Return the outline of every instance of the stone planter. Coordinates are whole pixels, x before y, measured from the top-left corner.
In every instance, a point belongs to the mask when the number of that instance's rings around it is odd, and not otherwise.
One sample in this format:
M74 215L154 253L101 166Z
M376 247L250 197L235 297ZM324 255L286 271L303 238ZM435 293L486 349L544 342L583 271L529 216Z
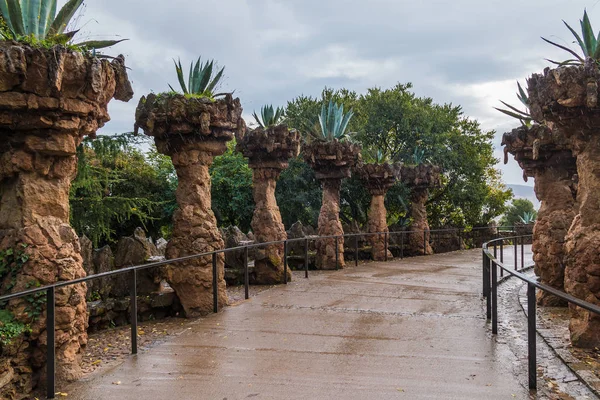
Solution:
M329 142L315 141L304 145L302 151L304 160L311 166L321 184L323 191L323 198L318 223L318 236L332 236L343 235L343 229L339 219L340 201L340 189L342 179L351 177L351 168L360 162L360 146L347 142L336 141ZM343 268L345 264L343 251L344 247L344 238L337 238L337 257L336 256L336 239L330 238L317 240L317 258L316 263L318 269L336 269L336 259L338 260L337 267Z
M12 42L0 42L0 129L2 136L0 147L0 249L22 249L30 257L20 270L12 270L1 276L1 293L22 291L30 287L79 278L85 276L78 237L69 224L69 189L77 167L76 149L86 135L91 136L110 119L107 110L107 104L113 98L127 102L133 94L121 56L110 62L56 46L49 50L33 48ZM45 310L36 316L26 298L10 301L7 309L13 312L16 319L31 326L31 334L18 345L3 347L0 374L3 378L0 397L7 398L28 393L33 386L32 371L41 370L45 362L46 347ZM81 377L80 359L82 346L87 342L86 284L79 284L56 289L56 337L57 379L72 380Z
M265 129L259 128L252 130L247 130L244 135L237 138L237 149L243 153L249 160L249 166L253 172L253 194L255 205L251 226L257 242L268 242L286 240L287 236L275 197L276 184L282 170L288 167L288 160L299 155L300 137L298 132L294 130L290 131L285 125L279 125ZM275 284L284 282L284 243L258 247L255 250L255 264L252 282L259 284ZM291 272L288 268L287 281L291 280Z
M533 231L533 249L535 265L535 271L541 282L564 292L564 283L565 257L564 244L566 236L577 210L576 196L577 190L575 180L576 170L575 159L571 154L568 141L565 136L542 125L535 124L530 128L523 126L503 135L502 143L506 155L511 152L522 169L525 181L529 177L534 177L536 197L542 202ZM537 293L537 301L540 306L567 306L566 302L540 289Z
M401 166L398 164L365 164L355 169L360 178L364 181L365 185L372 197L368 215L368 233L374 233L389 232L387 224L387 212L385 206L385 196L387 192L396 182L400 178ZM388 257L392 257L391 251L387 250L389 242L386 244L386 235L372 235L367 236L372 248L372 258L376 261L383 261Z
M598 106L598 89L600 74L596 63L589 59L584 66L562 67L554 69L545 69L543 74L534 74L528 81L528 86L531 115L537 121L542 121L554 132L560 133L566 137L576 159L578 181L577 196L579 211L569 229L565 245L566 257L565 280L565 290L574 296L592 303L600 304L600 224L600 136L597 128L600 124L600 110ZM570 326L571 338L574 345L582 347L593 347L600 346L600 316L572 306L572 316Z
M136 111L136 130L141 127L147 135L154 137L158 151L171 157L178 176L176 195L178 206L173 218L173 235L166 248L166 258L170 259L223 249L224 243L211 207L211 182L209 170L215 156L223 154L226 150L226 145L245 125L241 117L242 109L239 99L235 99L229 94L215 101L204 98L189 98L183 95L162 94L158 95L151 94L141 98ZM186 315L192 317L211 312L213 308L212 257L207 256L167 266L165 277L180 299ZM217 257L217 286L219 307L227 304L224 275L224 256L220 253Z
M426 206L430 188L434 188L440 186L440 179L441 171L440 167L429 164L420 164L415 166L403 165L401 171L401 181L412 190L410 197L411 203L410 216L412 220L407 239L408 239L406 250L408 255L426 255L433 254L433 250L430 244L430 237Z

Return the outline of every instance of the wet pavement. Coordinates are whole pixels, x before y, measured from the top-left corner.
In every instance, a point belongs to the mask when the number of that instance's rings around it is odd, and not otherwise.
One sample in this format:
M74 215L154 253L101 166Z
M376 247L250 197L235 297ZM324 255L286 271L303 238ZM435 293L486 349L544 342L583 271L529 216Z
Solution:
M523 383L513 375L515 357L506 344L496 343L489 334L481 297L481 249L378 263L368 263L338 271L315 272L306 280L298 274L290 284L273 288L243 302L190 324L190 328L180 335L126 360L123 364L61 389L72 399L247 399L527 399L530 395Z

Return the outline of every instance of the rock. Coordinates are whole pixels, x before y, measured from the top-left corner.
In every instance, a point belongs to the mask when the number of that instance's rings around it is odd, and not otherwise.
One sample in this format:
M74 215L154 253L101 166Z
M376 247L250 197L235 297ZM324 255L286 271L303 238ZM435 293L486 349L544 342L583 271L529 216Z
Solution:
M241 246L244 243L248 243L249 241L246 235L236 226L228 226L223 232L225 243L225 248L232 248ZM225 253L225 265L226 267L240 270L244 268L244 250L239 250L237 251L229 251Z
M115 265L116 269L132 266L142 265L150 261L150 258L158 255L157 249L146 237L143 229L139 227L135 229L133 236L120 238L115 255ZM161 276L160 267L145 269L137 271L137 290L140 295L147 294L159 291L159 285ZM113 292L118 288L117 293L114 293L115 297L123 296L129 293L129 283L131 279L131 274L121 274L114 277L117 281L113 287ZM128 292L124 293L125 289Z
M93 249L92 242L84 235L79 238L80 242L82 261L83 259L83 268L87 276L96 274L93 262ZM90 299L93 292L98 290L98 285L97 280L87 281L87 292L86 299Z
M161 237L156 242L156 247L158 254L159 255L164 256L165 254L166 248L168 243L165 239Z
M97 290L98 294L104 299L108 298L111 295L116 296L120 296L128 294L126 287L119 287L119 283L123 281L118 275L115 277L111 277L99 278L93 281L95 290ZM96 273L102 273L114 270L114 259L112 251L110 247L107 245L99 249L93 251L93 262ZM113 286L115 286L114 292L113 290Z

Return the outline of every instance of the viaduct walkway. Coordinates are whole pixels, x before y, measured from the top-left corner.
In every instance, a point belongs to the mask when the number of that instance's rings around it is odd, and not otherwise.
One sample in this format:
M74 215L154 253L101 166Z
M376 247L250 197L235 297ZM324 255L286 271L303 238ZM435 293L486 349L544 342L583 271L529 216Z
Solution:
M293 282L263 292L248 300L197 321L184 333L135 356L131 356L122 364L67 388L70 399L313 399L526 399L529 392L511 375L510 360L515 356L489 338L481 295L481 250L470 250L380 263L372 262L338 271L313 272L308 280L296 275Z

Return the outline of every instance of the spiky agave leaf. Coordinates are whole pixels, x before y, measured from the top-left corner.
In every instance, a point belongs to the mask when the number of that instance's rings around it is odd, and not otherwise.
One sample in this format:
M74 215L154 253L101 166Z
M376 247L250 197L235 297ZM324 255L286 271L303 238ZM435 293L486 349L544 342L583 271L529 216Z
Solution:
M527 93L525 92L518 81L517 80L518 90L517 97L525 107L529 108L529 101Z
M560 66L565 65L576 65L584 63L585 58L589 57L593 58L597 63L600 59L600 47L598 44L600 41L600 31L597 37L594 34L590 20L586 10L585 9L583 19L580 20L581 36L565 21L563 19L563 22L575 38L584 56L582 57L572 50L567 47L546 39L542 37L543 40L561 49L566 51L575 56L575 59L571 59L561 62L551 60L547 60Z
M224 67L213 77L214 60L212 60L202 64L200 56L195 63L192 60L190 67L187 86L186 85L183 74L183 70L180 59L178 62L174 60L177 76L182 90L184 94L191 94L200 96L213 97L224 94L214 94L213 91L223 75ZM168 86L173 90L172 86Z
M350 120L354 114L352 110L351 110L344 114L343 105L339 105L330 100L327 107L323 102L320 115L318 117L320 132L309 131L310 135L318 140L329 141L336 139L341 140L347 135L346 130Z

